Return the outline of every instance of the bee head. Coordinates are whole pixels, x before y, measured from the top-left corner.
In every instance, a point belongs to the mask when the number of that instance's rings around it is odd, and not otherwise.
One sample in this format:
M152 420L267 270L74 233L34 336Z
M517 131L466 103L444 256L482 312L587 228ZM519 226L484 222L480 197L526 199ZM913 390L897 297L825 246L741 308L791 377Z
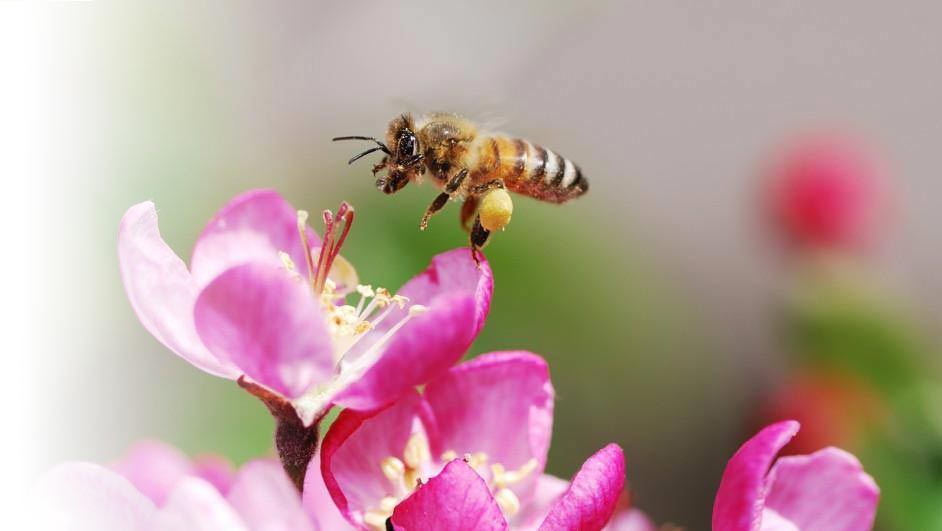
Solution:
M404 114L397 117L390 122L387 132L386 139L391 152L374 169L374 173L386 169L387 175L377 180L377 187L386 193L393 193L403 188L407 183L415 178L424 171L423 159L424 155L421 150L418 137L415 132L415 124L411 114Z
M386 144L374 138L363 136L355 136L337 137L332 140L370 140L378 145L351 158L348 163L352 163L365 155L382 150L386 155L381 162L373 167L373 175L385 170L387 174L377 179L376 184L379 189L388 194L398 191L424 171L423 161L424 157L420 149L419 141L415 131L415 124L411 114L402 114L391 121L386 134Z

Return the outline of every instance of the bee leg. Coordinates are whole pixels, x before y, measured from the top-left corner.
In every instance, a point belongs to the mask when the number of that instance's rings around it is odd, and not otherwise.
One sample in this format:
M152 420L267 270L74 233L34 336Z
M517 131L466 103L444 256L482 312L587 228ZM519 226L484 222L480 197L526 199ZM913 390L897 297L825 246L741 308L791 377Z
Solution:
M506 188L502 179L495 179L476 186L471 189L471 193L475 195L482 195L487 192L493 189L497 188L501 189Z
M427 209L420 223L420 230L427 230L429 220L432 215L436 213L444 207L450 197L447 193L443 192L436 197Z
M463 169L454 176L447 183L444 191L438 195L428 207L420 223L420 230L426 230L428 226L429 218L442 209L450 198L456 193L464 181L468 174L468 169Z
M468 196L465 200L462 205L460 217L461 227L467 232L471 231L473 219L477 211L480 199L476 196Z
M480 267L480 249L484 247L487 243L491 233L488 231L481 225L480 216L476 216L470 235L470 243L472 256L476 264Z

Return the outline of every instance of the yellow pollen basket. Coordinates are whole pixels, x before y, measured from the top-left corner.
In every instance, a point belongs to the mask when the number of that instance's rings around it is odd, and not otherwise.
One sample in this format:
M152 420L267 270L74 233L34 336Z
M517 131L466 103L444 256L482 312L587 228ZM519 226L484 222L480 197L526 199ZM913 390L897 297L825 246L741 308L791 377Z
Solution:
M489 192L483 197L479 211L480 220L483 228L491 232L502 229L510 222L513 210L513 203L510 195L504 188L498 188Z

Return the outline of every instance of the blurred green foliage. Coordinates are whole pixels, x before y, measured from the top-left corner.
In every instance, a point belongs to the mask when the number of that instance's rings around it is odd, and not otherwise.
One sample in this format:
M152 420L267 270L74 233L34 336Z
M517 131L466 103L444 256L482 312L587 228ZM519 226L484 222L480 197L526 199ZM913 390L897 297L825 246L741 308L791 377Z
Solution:
M788 322L790 345L798 354L799 364L853 375L879 394L886 409L885 415L870 420L858 441L848 441L881 487L881 502L878 514L878 527L887 530L942 529L942 423L939 418L939 405L942 401L938 375L933 366L937 351L904 314L863 284L818 278L803 286L802 295L790 309Z

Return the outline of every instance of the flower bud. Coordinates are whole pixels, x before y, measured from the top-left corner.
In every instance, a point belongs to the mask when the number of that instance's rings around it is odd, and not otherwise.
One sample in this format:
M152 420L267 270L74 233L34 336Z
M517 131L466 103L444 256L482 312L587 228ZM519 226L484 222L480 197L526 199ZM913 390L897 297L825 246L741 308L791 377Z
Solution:
M768 201L775 228L800 247L852 250L870 245L885 213L886 200L883 176L875 160L861 146L846 139L834 137L815 137L802 140L785 151L772 169Z

